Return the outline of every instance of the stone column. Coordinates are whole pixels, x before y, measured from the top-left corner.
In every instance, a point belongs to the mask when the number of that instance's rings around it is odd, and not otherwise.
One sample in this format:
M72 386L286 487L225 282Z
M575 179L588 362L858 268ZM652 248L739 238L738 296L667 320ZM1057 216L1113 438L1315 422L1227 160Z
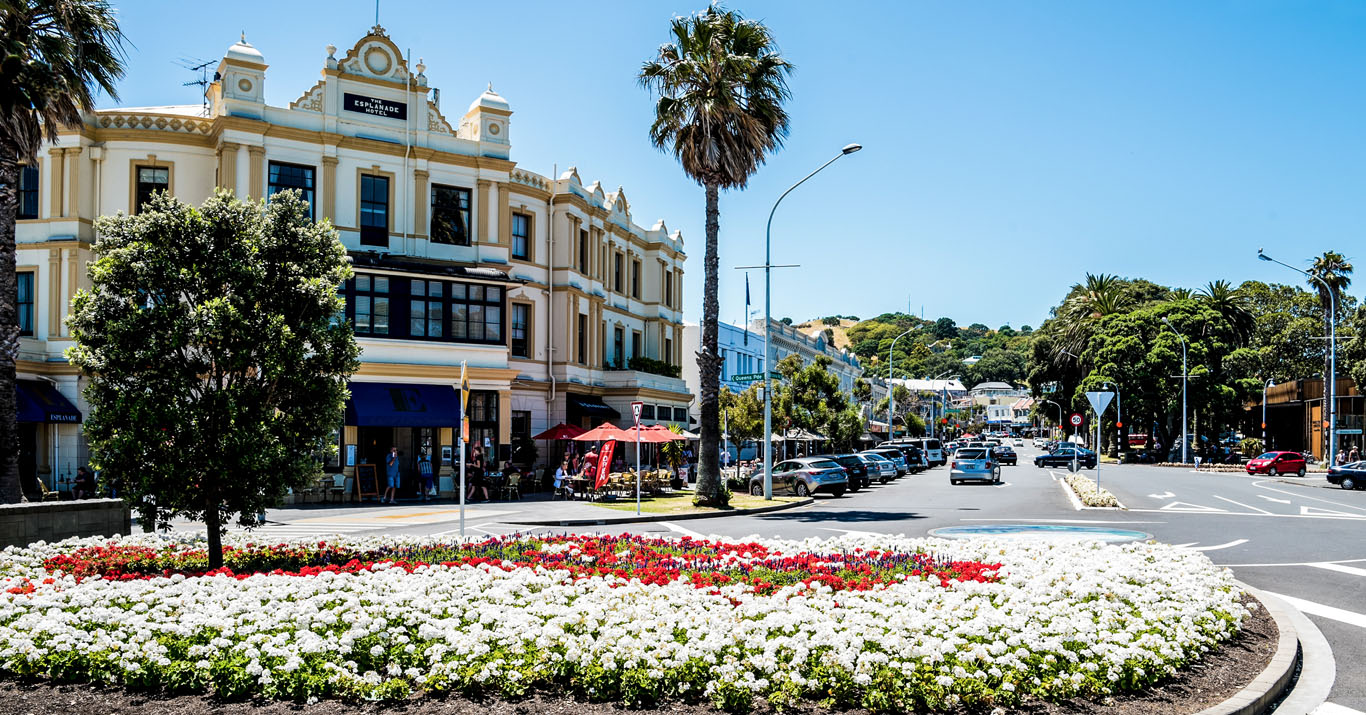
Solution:
M219 156L218 187L225 189L235 194L237 185L237 153L240 145L232 142L223 142L220 147Z
M496 237L496 243L506 246L511 246L511 212L509 187L504 183L498 183L498 223Z
M79 217L79 209L80 187L79 183L80 169L80 155L83 149L79 146L64 148L64 175L66 188L65 193L65 209L62 216L71 217Z
M479 179L476 183L476 189L471 204L476 214L476 234L472 239L471 243L494 242L489 235L489 212L488 204L493 181L485 179Z
M263 146L248 145L249 163L249 176L248 195L253 201L265 196L264 156L265 151Z
M61 311L63 322L60 332L63 336L69 335L69 330L64 324L64 317L68 314L78 280L78 268L79 264L77 248L66 248L65 252L64 261L67 274L64 287L64 298Z
M322 192L322 215L318 218L329 218L335 225L337 222L335 209L337 190L337 171L338 159L334 156L322 156L323 171Z
M64 174L65 165L63 148L50 148L49 153L49 159L48 163L49 175L50 218L58 218L63 216L64 201L63 196L65 187Z
M415 236L424 238L429 236L427 215L429 202L427 195L428 191L429 171L417 169L414 172L415 186L413 200L413 214L414 228L413 232Z
M61 335L61 285L62 273L60 268L61 264L61 249L54 248L49 250L49 265L47 274L48 288L48 325L47 334L50 339Z

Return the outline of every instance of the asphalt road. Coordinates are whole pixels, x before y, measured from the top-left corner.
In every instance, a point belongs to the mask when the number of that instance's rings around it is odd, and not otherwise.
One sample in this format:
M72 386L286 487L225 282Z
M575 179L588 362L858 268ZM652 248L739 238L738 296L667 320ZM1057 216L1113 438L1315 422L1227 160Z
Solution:
M746 536L800 538L862 532L923 536L940 527L1013 523L1106 525L1144 532L1157 540L1203 551L1217 564L1228 566L1246 583L1284 597L1310 617L1331 644L1338 673L1328 703L1318 715L1346 715L1366 709L1366 491L1349 492L1327 486L1323 476L1267 478L1138 465L1100 465L1101 485L1115 494L1124 510L1076 509L1059 483L1065 470L1035 468L1031 461L1037 451L1025 446L1020 452L1020 466L1002 468L1002 485L949 485L946 466L838 498L820 497L811 505L764 515L602 527L534 529L509 523L520 513L518 503L471 506L467 516L469 533L490 535L553 531ZM272 510L264 533L279 537L350 533L456 534L458 514L450 503L441 506ZM1082 470L1094 478L1097 470Z

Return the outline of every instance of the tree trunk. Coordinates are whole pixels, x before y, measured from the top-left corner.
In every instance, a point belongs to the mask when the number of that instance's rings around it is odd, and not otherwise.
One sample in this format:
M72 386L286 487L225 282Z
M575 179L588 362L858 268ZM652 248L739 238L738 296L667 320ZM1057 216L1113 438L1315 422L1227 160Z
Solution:
M700 441L697 490L699 502L711 506L722 506L721 484L718 460L720 430L719 419L719 386L720 360L718 356L718 317L719 313L718 284L719 257L718 252L719 215L718 185L709 182L705 185L706 207L703 308L701 321L702 339L696 356L700 379Z
M19 347L19 331L17 299L15 223L17 212L18 155L12 144L0 144L0 503L19 503L23 498L18 469L18 448L16 390L16 363Z
M208 566L210 570L223 567L222 531L221 514L219 508L219 501L214 488L209 487L205 489L205 519L207 534Z

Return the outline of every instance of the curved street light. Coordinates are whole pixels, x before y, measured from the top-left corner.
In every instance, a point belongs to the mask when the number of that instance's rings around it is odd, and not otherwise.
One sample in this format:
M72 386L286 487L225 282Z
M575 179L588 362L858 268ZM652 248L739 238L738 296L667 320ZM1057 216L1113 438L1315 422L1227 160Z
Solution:
M1330 466L1336 463L1335 459L1337 448L1336 430L1337 426L1336 411L1336 309L1337 297L1332 287L1321 277L1267 256L1260 247L1257 255L1260 260L1274 263L1298 272L1323 285L1329 297L1329 378L1325 393L1328 404L1328 444L1327 459Z
M1042 400L1042 402L1054 405L1058 410L1059 417L1058 422L1059 427L1061 428L1063 424L1063 410L1062 406L1058 403L1052 400Z
M784 191L775 202L768 219L766 228L764 273L765 287L765 320L764 324L765 354L761 369L764 386L764 496L766 500L772 500L772 443L771 439L772 425L771 375L773 370L771 334L771 235L771 225L778 206L789 193L840 158L861 150L862 146L854 142L845 146L840 153L829 160Z
M894 360L893 353L894 347L897 341L914 331L914 328L910 328L893 339L889 348L888 377L889 398L888 417L888 437L889 441L895 440L894 429L894 405L895 401L894 392L893 373L892 369Z
M1273 379L1268 379L1264 385L1262 407L1261 433L1263 450L1269 450L1270 448L1267 442L1266 429L1267 431L1267 392L1270 387L1275 385Z
M1168 318L1164 316L1160 321L1173 332L1181 343L1182 349L1183 372L1182 397L1182 463L1185 464L1188 460L1187 419L1187 385L1188 381L1187 360L1187 344L1185 339L1172 325Z

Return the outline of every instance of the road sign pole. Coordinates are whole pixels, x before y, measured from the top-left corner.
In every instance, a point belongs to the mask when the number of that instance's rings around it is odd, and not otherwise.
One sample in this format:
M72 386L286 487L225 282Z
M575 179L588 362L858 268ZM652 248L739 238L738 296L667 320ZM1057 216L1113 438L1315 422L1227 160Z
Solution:
M641 427L640 423L642 414L643 402L636 401L631 403L635 430L636 444L636 461L637 465L636 474L636 497L637 515L641 515L641 452L640 433Z

